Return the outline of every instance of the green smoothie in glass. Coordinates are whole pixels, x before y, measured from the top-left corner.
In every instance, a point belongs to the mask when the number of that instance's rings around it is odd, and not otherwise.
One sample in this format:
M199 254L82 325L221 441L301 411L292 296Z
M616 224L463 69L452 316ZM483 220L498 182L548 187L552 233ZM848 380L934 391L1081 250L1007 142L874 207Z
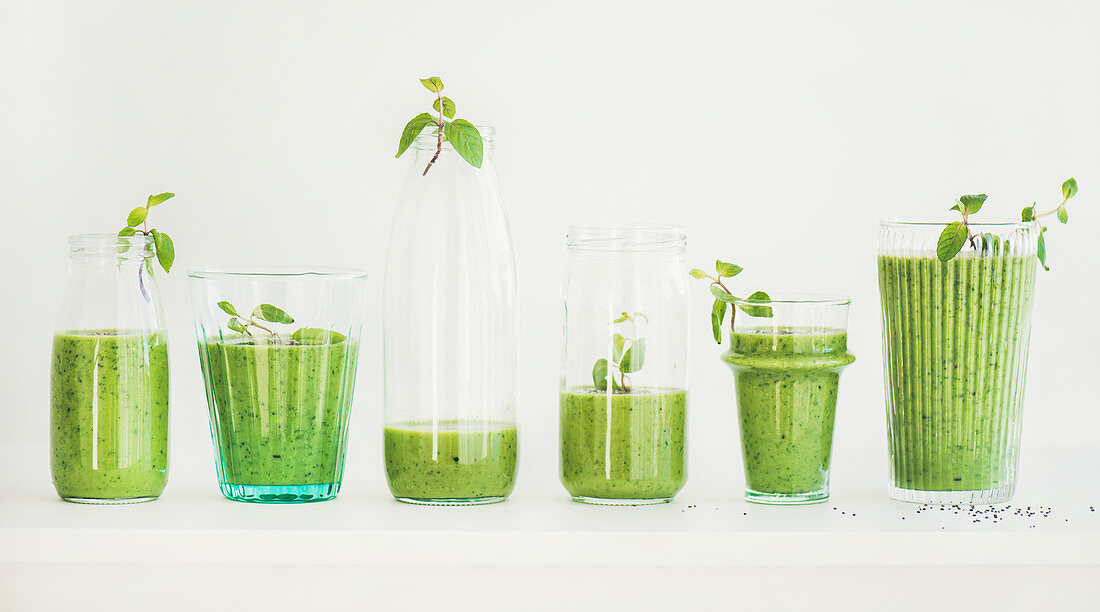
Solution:
M927 502L984 501L986 496L1005 501L1012 493L1018 457L1026 361L1036 264L1034 255L1018 257L995 254L976 257L962 256L943 263L933 257L880 256L878 263L884 322L883 331L887 375L888 427L892 460L893 497ZM974 492L960 499L949 494L933 499L916 492Z
M341 481L358 345L336 333L331 337L293 339L285 336L230 337L222 341L200 341L201 363L211 399L211 429L217 446L219 479L224 496L239 501L281 502L323 501L337 496Z
M597 390L593 387L581 387L560 393L561 482L574 499L591 503L655 503L669 501L686 483L685 447L687 392L681 389L634 387L627 391L612 389Z
M749 500L770 503L799 503L824 500L828 497L829 470L840 370L855 360L847 351L845 331L837 329L769 327L741 330L732 334L730 350L722 357L734 372L746 484L746 496Z
M57 494L65 500L95 503L112 503L146 501L158 497L165 487L167 476L169 383L167 345L159 334L125 330L79 330L56 334L54 338L51 374L51 469Z
M391 423L384 428L385 465L388 484L393 496L402 501L434 505L491 503L504 500L514 488L517 463L517 427L512 423L497 422L441 420L437 421Z

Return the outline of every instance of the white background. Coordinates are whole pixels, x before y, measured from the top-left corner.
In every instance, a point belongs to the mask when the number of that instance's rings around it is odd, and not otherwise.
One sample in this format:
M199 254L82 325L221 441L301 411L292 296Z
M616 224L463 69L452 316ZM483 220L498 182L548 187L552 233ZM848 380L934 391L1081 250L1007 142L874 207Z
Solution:
M185 2L5 2L0 3L0 195L6 236L0 243L6 349L0 352L4 394L0 444L27 447L25 466L48 493L48 369L51 334L65 275L68 234L117 231L127 211L151 193L173 190L178 196L153 212L153 223L176 238L176 269L160 281L168 317L172 364L172 471L165 499L188 473L218 495L184 273L201 264L328 264L365 268L373 278L344 491L383 497L380 285L387 237L407 159L393 159L401 127L432 100L416 79L438 73L462 116L498 128L496 154L517 249L522 321L521 468L516 496L558 494L556 400L565 228L579 222L674 222L687 226L690 262L708 268L717 256L746 267L737 284L748 289L831 292L851 295L850 347L858 360L842 377L833 483L849 483L857 463L881 464L881 480L858 485L886 493L886 452L875 243L879 218L942 215L960 193L989 193L982 219L1011 221L1026 204L1057 205L1061 180L1075 175L1081 191L1070 207L1071 223L1048 232L1052 273L1040 273L1025 416L1024 462L1052 447L1081 447L1095 460L1099 414L1096 233L1100 190L1100 3L1090 2L670 2ZM710 336L706 290L701 283L693 295L690 491L735 496L742 484L731 378Z

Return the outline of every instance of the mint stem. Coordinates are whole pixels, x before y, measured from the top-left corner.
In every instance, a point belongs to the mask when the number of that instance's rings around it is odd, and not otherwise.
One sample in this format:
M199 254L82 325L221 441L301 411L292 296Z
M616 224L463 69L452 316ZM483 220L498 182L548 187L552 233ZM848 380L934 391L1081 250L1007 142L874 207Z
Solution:
M431 167L438 159L442 151L442 145L444 133L443 127L444 125L444 116L443 112L444 108L442 101L441 91L436 91L437 95L437 99L439 106L439 119L437 123L437 149L434 155L429 162L421 176L425 176Z

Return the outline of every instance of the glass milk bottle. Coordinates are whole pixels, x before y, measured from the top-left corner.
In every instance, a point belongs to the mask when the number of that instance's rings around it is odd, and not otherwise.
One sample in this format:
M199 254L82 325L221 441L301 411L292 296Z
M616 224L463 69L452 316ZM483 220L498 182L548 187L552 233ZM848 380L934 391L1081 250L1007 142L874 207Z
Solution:
M111 233L71 236L69 274L53 340L51 378L50 447L52 479L58 495L66 501L106 504L131 503L155 500L165 488L167 476L169 380L168 357L163 314L155 278L153 238L146 236L119 237Z
M669 502L686 482L686 437L688 322L687 274L684 264L686 238L682 227L671 225L572 226L567 234L568 270L563 290L564 337L560 391L560 480L576 502L613 505L637 505Z
M440 152L435 129L429 129L416 139L389 241L384 293L385 423L384 431L385 465L390 491L399 501L436 505L463 505L502 502L514 488L517 460L516 393L518 356L515 264L507 217L493 161L494 129L478 126L485 145L482 168L471 166L445 141Z

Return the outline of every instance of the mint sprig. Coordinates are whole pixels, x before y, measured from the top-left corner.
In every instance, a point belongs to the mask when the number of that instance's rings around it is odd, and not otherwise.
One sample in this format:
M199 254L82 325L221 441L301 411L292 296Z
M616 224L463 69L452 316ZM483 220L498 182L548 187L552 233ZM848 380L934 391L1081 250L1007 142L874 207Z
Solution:
M118 237L126 237L138 234L152 237L154 241L154 251L158 261L166 273L170 272L175 257L174 244L169 235L154 228L148 228L147 217L152 208L161 204L175 195L174 193L166 192L160 194L148 196L147 205L134 208L129 213L126 220L126 226L118 232Z
M217 302L218 307L231 317L225 325L231 330L252 337L253 333L250 328L256 328L267 332L274 338L278 338L277 331L259 322L260 321L272 324L291 324L295 321L287 312L271 304L258 304L247 318L241 315L232 303L226 300Z
M985 194L960 196L951 210L961 213L963 220L950 223L941 233L937 242L937 258L945 264L956 256L969 241L972 248L976 248L975 235L970 231L969 216L979 211L987 198ZM1047 212L1036 214L1034 205L1026 207L1021 211L1021 222L1034 222L1039 228L1037 256L1045 270L1050 270L1046 263L1046 248L1044 235L1047 228L1037 220L1053 213L1062 224L1068 223L1067 201L1077 194L1077 184L1075 178L1070 178L1062 183L1063 201L1055 208Z
M749 316L769 318L773 316L773 309L765 303L770 301L770 296L765 291L756 291L743 300L735 296L721 280L735 276L743 271L742 266L717 260L715 265L716 271L716 276L712 276L699 268L690 269L689 274L695 279L710 279L710 290L715 299L712 306L711 315L712 332L716 343L721 344L722 340L721 327L728 309L728 304L732 304ZM730 324L732 330L736 312L734 308L730 313ZM744 301L755 302L761 302L756 304L745 304Z
M644 366L646 346L645 339L638 335L638 319L648 322L648 318L641 312L628 313L623 312L610 323L612 327L626 323L630 324L630 336L616 332L612 334L612 359L600 358L595 362L592 372L594 385L598 391L607 391L609 380L614 392L627 393L632 389L627 374L637 373ZM618 370L618 379L614 374Z
M449 142L458 154L471 165L477 168L482 168L484 148L482 137L476 127L470 122L464 119L454 119L457 105L449 98L442 95L443 84L440 78L435 76L419 80L429 90L437 95L432 107L437 116L424 112L414 117L407 123L402 132L396 157L400 157L412 144L427 126L435 126L437 131L437 149L421 175L426 175L431 166L437 161L442 151L443 141Z

